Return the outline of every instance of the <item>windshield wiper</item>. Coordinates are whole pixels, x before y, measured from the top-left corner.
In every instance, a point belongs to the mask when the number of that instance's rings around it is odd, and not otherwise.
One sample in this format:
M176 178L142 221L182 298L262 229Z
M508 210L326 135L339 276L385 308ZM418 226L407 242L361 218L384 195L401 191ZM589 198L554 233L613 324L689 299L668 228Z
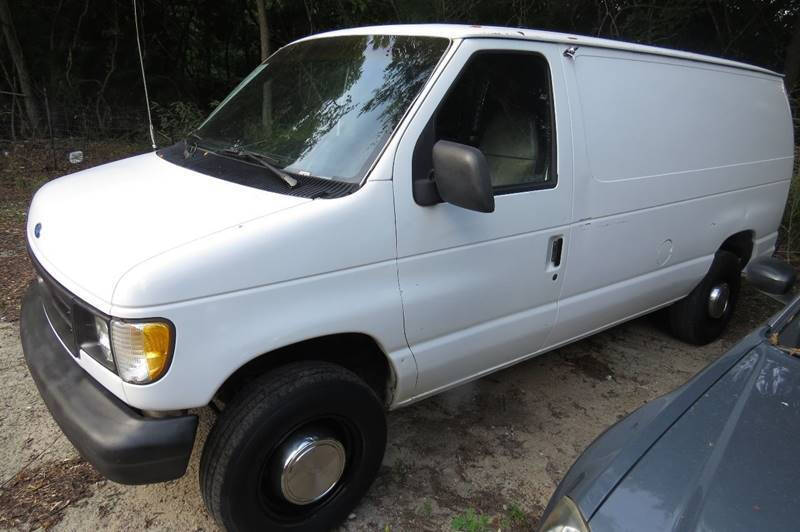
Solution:
M197 140L198 141L203 139L196 132L192 131L187 134L183 141L184 143L184 151L183 153L184 159L188 159L193 156L198 146Z
M291 188L297 186L298 182L297 180L285 172L270 163L267 157L255 152L235 147L232 147L222 150L222 153L242 158L248 159L256 163L269 170L287 184Z

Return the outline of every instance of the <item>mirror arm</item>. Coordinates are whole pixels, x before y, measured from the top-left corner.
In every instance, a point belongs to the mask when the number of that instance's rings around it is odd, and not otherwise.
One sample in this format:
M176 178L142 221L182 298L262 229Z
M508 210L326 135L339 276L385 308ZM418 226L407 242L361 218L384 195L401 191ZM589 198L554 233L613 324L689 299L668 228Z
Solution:
M433 177L433 171L431 170L426 178L421 179L417 179L412 182L412 189L413 197L416 203L421 206L432 206L443 202Z

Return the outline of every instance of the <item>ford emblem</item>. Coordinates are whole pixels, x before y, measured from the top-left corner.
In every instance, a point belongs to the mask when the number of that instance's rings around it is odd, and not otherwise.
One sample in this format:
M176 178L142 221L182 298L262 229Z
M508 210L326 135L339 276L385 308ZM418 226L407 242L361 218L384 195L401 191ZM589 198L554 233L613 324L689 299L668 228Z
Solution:
M42 224L37 222L34 228L34 234L36 238L39 238L40 236Z

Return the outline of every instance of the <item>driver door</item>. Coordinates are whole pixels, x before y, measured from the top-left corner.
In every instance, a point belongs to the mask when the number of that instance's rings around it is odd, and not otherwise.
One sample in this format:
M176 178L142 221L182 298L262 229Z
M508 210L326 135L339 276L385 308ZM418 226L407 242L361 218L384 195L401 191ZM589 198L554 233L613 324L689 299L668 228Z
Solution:
M418 384L411 401L499 368L537 352L544 346L555 323L567 249L572 187L571 147L569 122L558 118L568 116L560 49L554 44L507 40L465 39L459 46L420 107L399 145L392 176L395 190L399 282L402 296L407 340L418 365ZM414 200L414 182L427 179L432 169L432 145L440 138L480 148L489 163L495 197L495 212L479 213L444 203L424 207Z

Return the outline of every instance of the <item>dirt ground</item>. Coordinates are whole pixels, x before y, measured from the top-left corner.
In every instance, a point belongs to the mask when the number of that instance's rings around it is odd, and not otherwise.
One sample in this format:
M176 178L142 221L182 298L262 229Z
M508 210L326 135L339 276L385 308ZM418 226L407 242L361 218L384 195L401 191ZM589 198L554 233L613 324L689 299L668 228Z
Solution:
M699 349L675 341L659 328L657 317L646 317L615 328L401 410L389 413L389 444L378 479L341 530L451 530L458 525L465 530L534 530L550 495L574 459L602 431L636 407L680 385L778 309L780 305L747 287L730 329L722 339ZM16 323L0 323L0 511L0 528L29 529L45 527L57 530L217 530L202 504L197 484L200 450L215 414L209 409L199 410L201 428L187 475L177 481L149 486L125 486L102 480L78 455L54 423L38 395L23 361Z

